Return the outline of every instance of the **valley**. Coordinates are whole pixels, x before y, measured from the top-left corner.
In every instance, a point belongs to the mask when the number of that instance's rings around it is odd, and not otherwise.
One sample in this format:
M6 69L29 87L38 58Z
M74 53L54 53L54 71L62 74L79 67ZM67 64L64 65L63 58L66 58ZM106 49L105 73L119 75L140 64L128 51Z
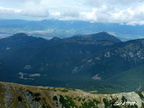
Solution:
M0 39L0 77L1 81L7 82L11 82L30 85L41 86L48 86L70 88L81 89L89 91L93 91L97 90L98 93L117 93L121 92L142 91L144 90L143 83L143 77L144 77L142 73L144 61L144 51L143 53L144 40L140 39L123 42L117 38L105 32L101 32L96 34L82 35L76 35L72 37L66 38L61 38L55 37L49 40L37 37L29 36L23 33L16 34L12 36L2 39Z

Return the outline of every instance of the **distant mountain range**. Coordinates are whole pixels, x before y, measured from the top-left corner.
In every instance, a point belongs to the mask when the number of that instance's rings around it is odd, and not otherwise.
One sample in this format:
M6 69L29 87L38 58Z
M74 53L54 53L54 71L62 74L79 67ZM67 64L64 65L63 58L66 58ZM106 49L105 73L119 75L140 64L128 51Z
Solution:
M49 40L28 36L23 33L16 34L7 38L0 39L0 77L1 81L13 82L18 83L33 85L46 86L60 87L73 88L77 88L91 91L96 90L100 93L110 93L126 91L135 91L144 90L143 83L143 76L144 54L144 39L140 39L123 42L112 35L105 32L100 32L100 33L88 35L76 35L72 37L66 38L61 38L55 37Z
M90 34L97 33L103 31L105 31L111 34L115 34L115 36L124 41L133 39L144 38L144 30L143 32L144 26L142 25L134 25L136 26L122 24L114 23L93 23L82 21L69 21L55 20L51 20L33 21L22 20L6 19L0 19L0 38L1 38L15 34L19 32L23 32L29 35L32 35L38 37L43 37L47 39L50 39L54 37L64 38L79 34Z

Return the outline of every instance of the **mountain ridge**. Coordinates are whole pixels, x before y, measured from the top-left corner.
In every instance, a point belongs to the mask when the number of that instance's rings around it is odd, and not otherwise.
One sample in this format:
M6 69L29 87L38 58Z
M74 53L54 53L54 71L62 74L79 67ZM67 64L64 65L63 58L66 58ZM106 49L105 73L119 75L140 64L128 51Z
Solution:
M90 34L85 34L81 35L83 34L73 36L69 38L66 39L78 39L89 40L102 41L108 41L116 43L122 42L122 41L114 36L109 34L106 32L98 32L100 33Z
M82 34L99 33L97 32L105 31L111 33L118 35L117 36L125 41L132 39L140 38L143 37L144 31L143 33L144 26L142 25L137 25L133 26L121 24L115 23L93 23L82 21L69 21L55 20L51 20L33 21L10 19L0 19L0 29L1 27L0 37L5 37L18 33L18 31L22 31L25 33L38 37L40 36L45 38L48 39L49 39L53 37L58 37L63 38L70 37L77 34Z
M93 92L88 92L76 89L63 88L49 87L44 87L30 86L5 82L0 82L0 92L1 90L0 97L0 107L5 108L11 107L12 108L19 107L28 108L26 107L34 108L32 107L39 108L65 108L91 108L104 108L108 107L111 108L116 107L120 108L127 107L133 107L138 108L143 107L144 102L143 97L144 99L144 93L142 92L131 92L127 93L109 94L96 94Z
M77 88L87 90L96 90L100 93L107 93L127 91L132 91L133 89L128 90L121 85L112 83L117 80L107 81L109 79L118 74L135 68L139 66L144 64L144 53L143 48L144 44L143 39L138 40L134 40L126 42L119 42L117 43L104 40L100 41L90 39L82 38L78 39L72 38L68 38L64 39L54 38L50 40L45 40L45 39L28 36L24 34L19 34L13 36L5 39L0 39L0 61L2 61L0 65L1 69L0 78L2 81L6 81L19 83L33 85L51 86L58 87ZM137 86L139 82L136 82ZM83 84L80 83L83 82Z

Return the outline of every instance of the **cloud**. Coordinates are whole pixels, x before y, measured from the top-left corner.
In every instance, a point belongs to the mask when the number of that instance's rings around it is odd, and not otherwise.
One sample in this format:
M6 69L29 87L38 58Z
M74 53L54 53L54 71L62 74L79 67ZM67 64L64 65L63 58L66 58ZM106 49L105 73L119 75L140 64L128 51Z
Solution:
M9 2L13 3L18 2L23 3L21 2L30 1L28 0L0 0L0 2Z
M73 17L73 18L77 16L78 16L79 13L77 9L73 8L73 6L69 5L70 3L68 1L64 0L29 0L31 1L27 1L24 3L24 7L21 11L21 14L24 15L32 17L36 17L51 18L53 17L57 19L56 17L59 17L61 19L67 19ZM50 15L52 16L49 16ZM65 17L67 18L64 18Z
M134 8L130 7L132 8L122 9L120 9L115 12L111 13L111 21L114 22L126 24L130 25L134 25L139 24L139 25L143 24L144 20L143 22L144 16L144 4L140 4L142 5L137 6Z
M20 14L21 13L23 15L33 17L45 17L49 16L49 12L48 8L40 4L40 2L37 2L29 1L25 3L25 8L21 10Z
M86 4L90 6L98 7L102 5L108 5L113 7L117 7L117 6L121 5L124 6L122 7L127 6L135 4L144 2L142 1L144 0L85 0L85 4Z
M16 9L8 8L0 7L0 15L12 15L16 14L20 12L20 10Z
M28 17L40 19L49 19L68 20L80 20L94 22L98 22L117 23L133 25L139 24L140 25L144 25L144 20L143 22L144 16L144 1L142 0L0 0L0 15L10 16L9 15L24 17ZM16 8L14 4L18 4L16 6Z
M91 11L87 12L85 12L81 13L85 19L86 20L93 22L99 22L118 23L132 25L143 25L144 23L143 18L144 20L144 2L141 1L143 0L134 0L136 1L130 0L125 0L121 1L115 0L104 0L106 1L98 0L86 0L87 6L89 6L93 9Z
M73 18L77 18L79 15L79 11L75 8L71 8L65 11L61 12L61 17Z

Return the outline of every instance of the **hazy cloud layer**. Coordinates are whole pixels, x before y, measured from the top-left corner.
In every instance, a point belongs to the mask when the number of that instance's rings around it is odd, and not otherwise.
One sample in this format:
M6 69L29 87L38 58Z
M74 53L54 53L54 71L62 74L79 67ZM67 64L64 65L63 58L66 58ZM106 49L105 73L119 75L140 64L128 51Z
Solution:
M15 15L21 11L21 10L9 8L0 7L0 15Z
M23 16L24 15L32 17L47 17L49 14L48 7L47 7L39 2L37 0L36 2L32 1L27 1L25 4L24 10L23 8L20 12Z
M86 3L91 6L95 6L108 5L114 7L118 7L119 5L126 6L131 5L132 6L134 4L140 3L144 1L142 0L86 0Z
M2 15L6 17L8 17L8 15L19 15L21 19L23 15L25 19L25 16L37 19L51 19L70 20L81 20L93 22L111 22L124 24L137 25L135 24L143 25L144 23L143 18L144 20L144 1L142 0L0 0L0 15ZM15 4L15 8L13 8L14 6Z

